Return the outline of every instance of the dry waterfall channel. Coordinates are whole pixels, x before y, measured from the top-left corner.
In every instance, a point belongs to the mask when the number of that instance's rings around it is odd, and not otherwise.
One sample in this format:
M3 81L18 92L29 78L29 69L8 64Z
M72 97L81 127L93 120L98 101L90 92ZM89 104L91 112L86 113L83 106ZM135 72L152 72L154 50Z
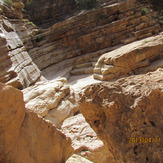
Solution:
M105 0L99 1L93 8L81 9L74 0L60 0L56 1L46 0L39 1L35 0L30 1L24 0L0 0L0 162L5 163L110 163L159 163L163 162L162 154L163 148L163 123L162 119L163 113L163 34L160 13L153 8L154 4L148 3L141 3L137 0ZM142 139L138 143L139 137L147 139ZM148 142L143 142L143 140L148 140Z

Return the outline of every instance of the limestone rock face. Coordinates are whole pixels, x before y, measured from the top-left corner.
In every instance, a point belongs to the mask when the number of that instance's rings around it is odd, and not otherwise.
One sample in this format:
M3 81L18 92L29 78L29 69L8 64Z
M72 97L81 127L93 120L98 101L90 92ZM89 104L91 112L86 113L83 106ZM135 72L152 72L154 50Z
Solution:
M162 132L163 130L162 126L163 106L163 80L163 69L158 69L157 71L148 73L143 75L138 75L120 79L116 82L91 85L85 88L80 94L80 98L79 105L81 113L83 114L87 121L95 131L100 139L102 139L105 144L112 153L116 161L137 163L140 162L163 162L162 154L163 142L161 141L163 138Z
M139 41L134 42L130 44L123 46L117 49L105 54L100 57L94 69L94 78L102 80L111 80L128 74L135 73L147 72L152 70L156 70L159 67L163 67L163 58L162 60L163 52L163 33L158 34L160 35L155 36Z
M22 38L18 35L17 30L20 26L22 26L20 30L24 29L23 31L27 30L26 29L23 22L16 20L9 21L8 19L4 17L0 17L0 45L1 43L0 50L0 82L6 83L20 89L27 87L32 84L41 79L41 72L33 62L26 49L24 46L24 42Z
M75 98L73 90L71 89L70 88L65 78L61 78L61 79L49 81L45 81L39 82L34 85L23 90L25 103L26 103L26 107L45 119L51 121L55 126L59 127L63 121L64 120L68 117L72 115L76 112Z
M108 163L108 160L111 163L115 162L114 161L113 157L109 150L104 146L103 142L99 139L98 139L96 134L92 129L89 124L85 121L85 118L81 115L83 114L78 114L76 115L66 119L63 123L61 127L62 131L66 134L66 136L71 138L72 142L72 146L78 155L79 155L88 159L95 163L99 163L100 162L104 163ZM76 160L78 157L75 159L75 157L70 159L71 160Z
M33 163L40 162L38 163L53 162L58 162L64 163L67 159L73 152L73 150L70 143L70 139L66 138L66 136L49 123L40 118L35 114L26 110L25 109L25 104L23 100L23 94L19 91L10 86L5 85L0 83L0 138L1 142L0 149L0 162L5 162L28 163Z

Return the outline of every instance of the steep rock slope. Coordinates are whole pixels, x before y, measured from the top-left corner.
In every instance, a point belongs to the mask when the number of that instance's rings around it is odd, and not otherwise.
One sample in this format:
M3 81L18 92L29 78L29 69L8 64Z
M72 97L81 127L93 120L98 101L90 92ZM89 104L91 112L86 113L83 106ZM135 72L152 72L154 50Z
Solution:
M108 53L102 55L99 59L95 66L94 71L94 78L102 80L111 80L120 77L124 75L138 73L145 73L149 71L153 71L157 69L158 67L162 67L163 69L163 33L159 33L161 34L151 37L138 41L136 41L130 44L121 47Z
M163 160L162 156L163 144L162 140L163 138L162 132L163 132L162 124L163 108L163 100L162 102L163 94L163 69L158 69L157 71L149 73L142 75L138 75L120 79L117 82L90 85L81 91L79 104L81 113L82 113L91 126L96 132L98 136L102 139L105 144L115 157L116 161L137 163L142 162L162 162Z
M0 51L0 82L7 83L17 88L21 89L27 87L32 84L39 80L41 80L41 72L33 62L26 49L24 45L24 41L21 36L16 32L19 27L19 31L24 31L24 40L26 37L26 42L28 35L28 31L33 32L33 31L25 26L25 24L28 24L28 20L21 20L17 18L19 18L19 14L23 14L21 12L17 15L16 15L12 13L17 13L17 10L11 6L6 6L5 4L1 4L0 7L3 11L2 15L0 15L0 44L1 42Z
M45 163L45 162L49 163L53 162L64 163L67 159L74 152L70 144L70 140L62 133L49 123L46 122L35 114L25 109L25 104L23 100L23 94L19 91L10 86L5 85L0 83L0 106L1 110L0 115L0 138L1 142L0 147L0 162L5 162L28 163Z

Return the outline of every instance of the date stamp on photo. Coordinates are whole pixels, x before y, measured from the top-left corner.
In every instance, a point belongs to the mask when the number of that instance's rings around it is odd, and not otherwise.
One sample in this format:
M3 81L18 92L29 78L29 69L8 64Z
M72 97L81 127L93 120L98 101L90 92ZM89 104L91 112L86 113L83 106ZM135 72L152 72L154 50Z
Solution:
M128 138L128 143L132 144L135 143L160 143L161 141L161 139L157 137L156 138L152 137L130 137L132 138Z

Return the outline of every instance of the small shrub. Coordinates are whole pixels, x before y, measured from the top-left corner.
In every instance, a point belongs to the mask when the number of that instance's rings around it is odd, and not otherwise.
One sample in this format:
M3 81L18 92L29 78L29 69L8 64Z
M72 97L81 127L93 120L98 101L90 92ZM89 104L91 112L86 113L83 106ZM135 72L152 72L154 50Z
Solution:
M28 0L26 3L27 5L31 4L32 0Z
M38 34L40 35L36 35L35 38L36 42L40 42L40 41L44 40L45 36L42 34Z
M11 6L13 4L13 0L4 0L4 4L8 5L6 6Z
M33 22L28 22L27 25L37 26L33 23Z
M143 15L145 15L149 12L148 8L143 8L141 12L142 12Z
M162 26L163 24L163 19L160 19L159 22Z
M4 13L3 12L3 9L1 7L0 9L0 14Z

